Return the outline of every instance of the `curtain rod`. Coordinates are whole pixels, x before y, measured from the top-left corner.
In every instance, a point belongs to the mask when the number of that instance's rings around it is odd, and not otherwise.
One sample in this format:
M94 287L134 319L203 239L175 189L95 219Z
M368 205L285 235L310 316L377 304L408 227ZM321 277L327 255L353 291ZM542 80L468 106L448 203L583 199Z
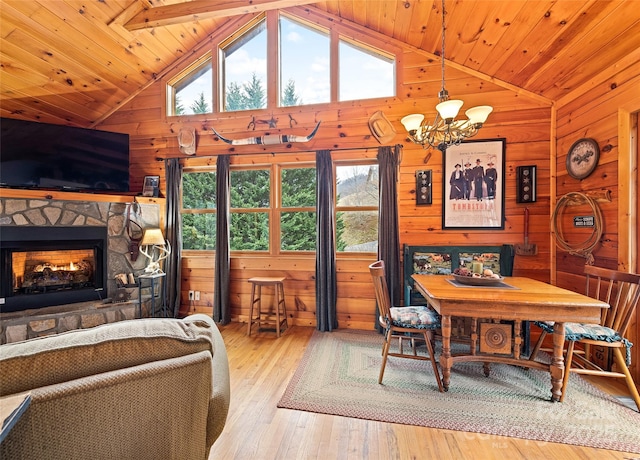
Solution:
M376 147L368 147L338 148L328 149L302 150L293 152L283 151L277 151L257 153L254 155L267 155L271 154L272 156L277 154L300 153L314 153L320 150L328 150L331 152L335 152L352 150L353 151L378 149L385 146L380 146ZM156 157L156 161L164 161L170 158L186 159L193 158L211 158L224 155L235 156L248 156L253 154L241 153L223 153L225 154L196 155L191 156L187 155L178 157ZM395 144L395 146L403 147L402 144ZM388 147L394 147L393 145Z

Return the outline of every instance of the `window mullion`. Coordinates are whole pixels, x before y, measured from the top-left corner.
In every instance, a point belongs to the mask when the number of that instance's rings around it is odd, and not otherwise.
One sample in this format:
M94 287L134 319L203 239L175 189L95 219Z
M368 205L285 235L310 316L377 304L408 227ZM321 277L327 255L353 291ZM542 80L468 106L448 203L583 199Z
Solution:
M280 88L279 82L280 78L274 78L279 72L279 66L278 57L279 53L278 32L278 11L268 11L266 16L267 26L267 80L272 83L265 82L267 89L267 108L279 106L278 99Z

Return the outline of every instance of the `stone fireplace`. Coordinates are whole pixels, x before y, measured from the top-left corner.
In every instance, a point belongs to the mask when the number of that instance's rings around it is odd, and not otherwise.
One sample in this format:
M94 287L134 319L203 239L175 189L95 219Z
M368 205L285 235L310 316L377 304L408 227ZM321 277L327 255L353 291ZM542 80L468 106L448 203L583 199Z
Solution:
M124 288L116 282L116 274L131 275L135 278L144 271L147 260L142 255L133 261L129 253L129 237L126 230L127 215L143 228L159 227L161 206L150 199L142 203L137 202L136 197L115 197L118 201L95 201L4 198L0 199L0 336L0 344L123 320L145 315L144 308L139 307L137 286Z

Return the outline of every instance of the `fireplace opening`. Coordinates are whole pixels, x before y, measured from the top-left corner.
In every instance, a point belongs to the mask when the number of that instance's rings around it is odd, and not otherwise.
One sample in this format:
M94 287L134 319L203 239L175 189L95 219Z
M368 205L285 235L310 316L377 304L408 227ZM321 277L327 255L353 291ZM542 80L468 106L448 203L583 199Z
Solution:
M1 230L0 256L2 263L2 273L0 277L0 311L4 312L17 311L99 299L106 284L106 260L107 230L102 227L30 227L26 228L6 227Z

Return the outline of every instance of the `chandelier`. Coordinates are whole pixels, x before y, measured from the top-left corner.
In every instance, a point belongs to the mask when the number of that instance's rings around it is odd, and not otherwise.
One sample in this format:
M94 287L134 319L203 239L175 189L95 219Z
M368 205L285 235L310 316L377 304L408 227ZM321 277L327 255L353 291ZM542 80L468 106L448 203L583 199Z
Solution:
M464 120L456 120L459 111L464 102L460 100L453 100L449 98L448 92L445 88L445 1L442 0L442 50L441 54L442 88L438 95L439 102L436 106L437 113L435 119L430 126L423 121L425 117L421 114L411 114L403 117L401 121L408 133L411 140L415 143L421 145L425 148L437 148L445 153L447 146L460 144L464 139L475 136L493 109L491 106L479 106L468 109L465 113L468 119Z

